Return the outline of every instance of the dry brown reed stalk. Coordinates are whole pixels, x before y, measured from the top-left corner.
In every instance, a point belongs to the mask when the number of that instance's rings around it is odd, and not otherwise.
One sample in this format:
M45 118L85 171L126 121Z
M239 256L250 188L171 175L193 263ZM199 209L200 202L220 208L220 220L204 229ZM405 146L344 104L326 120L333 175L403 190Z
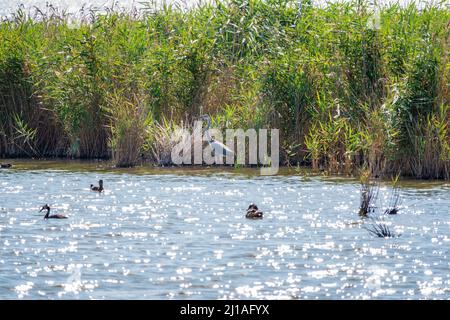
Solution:
M189 133L187 125L183 121L179 127L172 120L163 119L162 123L154 123L146 128L148 139L146 148L150 152L152 160L153 160L159 165L164 166L173 165L172 158L172 151L177 143L187 143L191 146L183 146L185 150L193 150L193 141L191 137L187 140L183 140L183 133Z
M144 142L144 136L149 114L148 110L145 105L145 101L142 95L132 94L128 97L121 92L116 92L108 97L109 107L104 109L109 113L110 145L112 152L112 157L113 161L117 167L128 167L135 166L139 160Z

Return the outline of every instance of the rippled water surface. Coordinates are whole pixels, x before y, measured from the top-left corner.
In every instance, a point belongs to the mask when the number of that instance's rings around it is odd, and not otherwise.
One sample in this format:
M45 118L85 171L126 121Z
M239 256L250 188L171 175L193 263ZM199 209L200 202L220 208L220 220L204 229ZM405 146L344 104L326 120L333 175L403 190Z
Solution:
M450 299L450 186L442 182L410 182L402 185L401 194L403 207L398 215L385 217L390 228L402 236L396 238L374 238L362 227L369 222L358 217L359 186L355 180L291 175L264 177L249 174L259 171L230 172L155 170L79 170L68 164L56 166L51 163L27 163L16 165L16 169L0 170L0 299L274 299ZM245 208L253 201L266 213L263 220L244 219ZM52 212L70 216L65 220L44 220L39 208L47 202L52 208ZM103 194L91 192L88 186L99 179L104 179L106 190ZM388 203L389 184L380 189L380 208Z

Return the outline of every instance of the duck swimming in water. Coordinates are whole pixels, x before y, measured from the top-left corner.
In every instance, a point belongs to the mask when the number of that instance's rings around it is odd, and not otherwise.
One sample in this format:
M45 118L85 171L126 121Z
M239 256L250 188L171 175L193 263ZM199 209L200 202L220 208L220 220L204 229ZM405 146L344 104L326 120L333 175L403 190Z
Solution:
M50 207L46 203L41 209L39 212L44 211L42 210L47 210L47 212L45 216L44 215L44 219L54 218L55 219L65 219L68 217L63 215L58 214L54 215L50 215Z
M250 204L247 210L246 215L245 217L251 219L262 219L263 217L263 212L259 210L257 206L254 204Z
M1 163L0 166L0 168L11 168L12 166L12 164L8 163Z
M98 187L93 185L93 184L90 185L90 189L93 191L102 192L104 190L103 185L103 180L99 180L99 185Z

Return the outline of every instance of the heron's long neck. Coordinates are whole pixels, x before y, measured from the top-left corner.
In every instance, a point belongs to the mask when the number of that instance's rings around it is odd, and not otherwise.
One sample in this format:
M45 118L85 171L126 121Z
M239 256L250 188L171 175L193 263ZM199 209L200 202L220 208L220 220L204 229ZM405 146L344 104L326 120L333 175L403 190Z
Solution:
M47 212L44 218L45 219L47 219L49 217L50 209L51 208L47 208Z
M209 132L209 128L205 130L205 136L208 142L211 142L213 140Z

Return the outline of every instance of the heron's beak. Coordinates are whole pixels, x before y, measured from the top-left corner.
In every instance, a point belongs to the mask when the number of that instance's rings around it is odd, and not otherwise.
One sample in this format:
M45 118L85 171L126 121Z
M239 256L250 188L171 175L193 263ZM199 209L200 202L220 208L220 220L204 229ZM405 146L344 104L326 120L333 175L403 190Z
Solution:
M44 207L42 207L39 212L43 211L44 209Z

